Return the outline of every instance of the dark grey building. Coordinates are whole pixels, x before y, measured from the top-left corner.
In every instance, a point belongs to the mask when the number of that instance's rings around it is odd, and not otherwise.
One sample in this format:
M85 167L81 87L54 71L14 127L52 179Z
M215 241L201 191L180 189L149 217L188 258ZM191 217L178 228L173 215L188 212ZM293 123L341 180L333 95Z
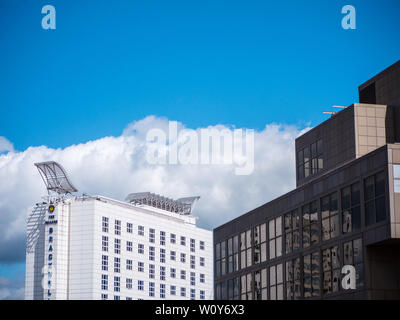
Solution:
M400 60L359 87L359 102L343 109L321 124L296 139L296 189L219 227L214 230L214 278L216 299L385 299L400 299L400 89ZM342 268L346 265L354 266L356 271L356 289L344 289L342 285Z

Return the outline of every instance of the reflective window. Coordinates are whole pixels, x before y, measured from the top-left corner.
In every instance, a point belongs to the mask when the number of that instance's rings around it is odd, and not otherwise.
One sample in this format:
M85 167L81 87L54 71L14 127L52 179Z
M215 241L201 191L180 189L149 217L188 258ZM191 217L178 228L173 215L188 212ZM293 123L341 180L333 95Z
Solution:
M271 266L270 269L269 292L270 296L270 300L283 300L283 275L282 264L278 264L275 266Z
M234 236L236 237L229 238L227 241L228 245L228 252L227 250L228 255L227 259L228 267L227 272L230 273L238 270L239 264L238 240L238 236Z
M322 256L323 278L323 293L326 294L339 291L341 274L341 267L339 249L338 245L333 247L329 248L322 251Z
M285 241L285 250L286 254L290 253L295 250L299 249L300 245L300 234L299 217L298 210L296 209L289 213L284 216Z
M264 222L264 224L257 226L253 229L253 234L254 250L253 259L255 264L266 261L266 256L267 252L266 245L266 225Z
M301 283L300 262L300 258L295 258L297 259L290 260L286 262L286 299L291 300L299 299L301 296Z
M361 227L361 220L360 197L360 187L358 182L354 184L341 190L342 214L342 229L343 233L349 233L355 230L359 230Z
M386 219L385 189L385 181L384 172L381 172L364 180L365 209L365 221L367 226L382 221Z
M246 275L242 275L241 278L241 300L253 300L252 287L252 275L253 274L249 273Z
M353 265L356 270L356 287L359 288L364 285L364 272L363 253L362 240L360 239L350 241L343 243L343 265Z
M257 270L254 274L254 299L257 300L267 300L267 269L263 269L261 270Z
M249 230L240 234L240 246L241 252L240 251L241 258L240 256L241 262L241 269L243 269L252 265L252 257L251 236L251 230Z
M282 217L278 217L269 221L269 259L273 259L282 255Z
M319 259L319 251L314 253L303 256L303 265L304 275L303 279L304 283L304 298L317 297L320 295L320 273L319 268L320 264Z
M300 180L318 172L323 169L324 164L323 163L323 144L321 139L298 151L297 156L297 169L298 179Z
M322 240L328 240L335 237L339 235L340 230L339 225L338 204L337 193L335 192L328 196L321 198L321 209L322 231Z
M317 201L314 201L309 204L302 207L302 211L303 233L302 231L303 241L303 247L306 248L314 244L319 242L319 232L318 214Z

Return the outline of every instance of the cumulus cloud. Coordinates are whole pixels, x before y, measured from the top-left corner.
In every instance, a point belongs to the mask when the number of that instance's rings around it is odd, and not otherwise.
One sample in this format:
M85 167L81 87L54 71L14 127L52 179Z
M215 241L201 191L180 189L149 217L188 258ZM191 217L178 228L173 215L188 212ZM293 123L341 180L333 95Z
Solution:
M174 198L196 195L201 196L194 213L199 219L199 226L211 229L252 209L284 193L295 187L294 140L301 132L297 127L277 124L267 124L263 130L255 131L254 140L254 171L251 175L239 176L235 174L236 165L159 165L149 164L146 160L146 135L149 129L160 128L168 133L168 119L150 116L139 121L131 122L119 137L106 137L61 149L54 149L44 146L32 147L20 152L14 150L11 143L4 138L0 140L0 149L8 152L0 154L0 230L0 263L12 263L24 261L25 251L25 220L33 205L40 200L46 193L44 185L33 163L52 160L61 163L68 172L72 182L79 189L79 193L97 194L123 200L128 193L135 192L150 191ZM219 125L211 128L226 129L231 131L235 129ZM178 123L178 130L186 129L183 123Z
M24 298L24 277L19 277L13 280L3 277L0 276L0 300L19 300Z
M13 145L9 140L2 136L0 136L0 154L4 152L14 151Z

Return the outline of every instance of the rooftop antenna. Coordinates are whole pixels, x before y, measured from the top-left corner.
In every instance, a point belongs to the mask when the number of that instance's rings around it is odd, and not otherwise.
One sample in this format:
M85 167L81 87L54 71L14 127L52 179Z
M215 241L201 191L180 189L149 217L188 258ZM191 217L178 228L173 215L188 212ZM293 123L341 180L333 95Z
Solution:
M336 112L324 111L323 114L329 114L333 115L337 113Z
M336 114L338 112L330 111L324 111L323 114L330 114L332 116ZM334 108L338 108L343 109L347 108L347 106L333 105L331 106Z
M76 192L78 191L72 184L69 179L65 170L60 164L54 161L48 161L46 162L36 163L34 164L37 168L44 182L49 195L50 195L50 191L58 193L60 195L65 195L69 193Z

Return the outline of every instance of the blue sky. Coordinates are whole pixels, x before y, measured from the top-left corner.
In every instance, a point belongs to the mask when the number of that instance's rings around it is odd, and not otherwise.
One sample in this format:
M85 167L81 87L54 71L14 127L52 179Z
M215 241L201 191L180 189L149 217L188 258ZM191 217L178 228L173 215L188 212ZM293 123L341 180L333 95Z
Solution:
M267 123L295 124L301 128L308 124L314 126L328 117L321 112L330 109L331 104L347 105L358 101L357 86L399 59L400 0L304 1L293 0L277 1L121 1L0 0L0 134L12 142L15 149L22 151L31 146L45 145L52 148L61 148L111 135L118 136L129 122L153 115L179 121L192 128L221 124L258 129L264 128ZM347 4L354 5L357 15L357 30L343 30L341 26L341 8ZM41 7L47 3L56 7L56 30L42 30L41 25ZM0 262L0 276L17 279L23 271L23 262L6 266Z
M0 134L10 140L18 151L33 145L62 147L110 135L119 135L128 122L153 114L181 121L190 127L221 123L239 127L262 128L266 123L275 122L302 125L309 122L314 125L327 117L321 113L333 104L347 105L357 101L357 86L376 73L399 59L400 45L399 37L400 23L398 17L400 2L396 0L372 1L351 1L357 12L357 30L345 30L341 28L341 8L349 1L140 1L21 1L1 0L0 5L0 109ZM41 25L41 7L50 3L56 7L57 30L42 30Z

